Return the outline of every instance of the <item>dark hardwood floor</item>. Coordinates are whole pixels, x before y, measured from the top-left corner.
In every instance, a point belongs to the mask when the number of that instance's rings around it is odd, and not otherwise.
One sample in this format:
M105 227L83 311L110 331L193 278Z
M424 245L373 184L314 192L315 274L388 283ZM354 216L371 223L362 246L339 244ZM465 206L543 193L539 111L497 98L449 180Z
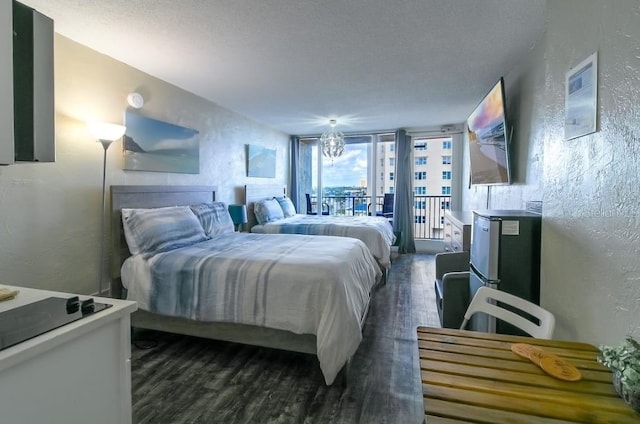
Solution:
M422 423L424 418L415 329L419 325L439 326L433 289L434 273L434 255L420 254L395 255L387 283L375 292L364 330L364 338L349 368L348 387L325 385L315 356L150 331L134 331L132 358L133 422L138 424L209 423Z

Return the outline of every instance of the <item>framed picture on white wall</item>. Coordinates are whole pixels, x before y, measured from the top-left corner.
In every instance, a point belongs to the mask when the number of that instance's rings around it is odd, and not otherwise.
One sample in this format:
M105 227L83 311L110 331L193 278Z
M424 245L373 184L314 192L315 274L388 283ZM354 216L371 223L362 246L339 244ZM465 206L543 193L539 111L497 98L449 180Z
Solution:
M276 149L270 149L257 145L248 145L247 175L250 177L258 177L275 178L276 170Z
M123 170L199 174L199 131L151 118L128 111L125 114L126 132L123 139L124 161Z
M596 132L597 112L597 52L596 51L576 66L572 68L566 73L565 82L565 140L577 138L592 133Z

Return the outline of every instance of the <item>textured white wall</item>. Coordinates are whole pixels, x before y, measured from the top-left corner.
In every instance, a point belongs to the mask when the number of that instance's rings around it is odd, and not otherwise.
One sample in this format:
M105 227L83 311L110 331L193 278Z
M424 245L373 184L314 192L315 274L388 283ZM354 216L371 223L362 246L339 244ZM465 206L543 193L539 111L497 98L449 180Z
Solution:
M515 136L513 141L515 149L516 180L513 186L491 188L490 208L522 208L527 200L543 200L541 304L555 313L557 320L555 338L583 340L595 343L617 343L627 334L640 336L640 191L639 186L640 128L640 3L636 0L620 0L605 3L594 0L547 0L547 29L545 39L529 55L525 62L506 76L508 95L518 99L509 98ZM595 51L599 54L598 109L598 133L567 141L563 137L565 73ZM471 188L463 194L465 209L485 208L487 190Z
M230 203L243 201L243 186L248 183L286 183L288 179L288 135L268 128L56 34L55 41L56 138L57 158L55 163L22 163L0 168L0 283L88 294L97 291L100 253L100 220L103 148L88 132L85 122L92 119L110 122L121 123L127 106L126 97L129 92L138 91L144 95L146 103L139 113L157 119L200 130L200 173L196 175L131 171L122 170L122 142L118 141L109 146L107 162L107 186L115 184L210 184L219 186L218 199ZM256 144L277 150L276 179L246 178L246 144ZM111 243L107 239L106 246L108 258Z
M546 45L546 75L544 113L544 161L543 302L558 315L558 335L607 343L619 342L626 334L640 335L640 192L639 188L640 132L640 3L636 0L619 0L615 2L554 0L548 2L548 37ZM598 54L598 98L599 130L595 134L569 141L563 140L564 82L566 71L597 50Z

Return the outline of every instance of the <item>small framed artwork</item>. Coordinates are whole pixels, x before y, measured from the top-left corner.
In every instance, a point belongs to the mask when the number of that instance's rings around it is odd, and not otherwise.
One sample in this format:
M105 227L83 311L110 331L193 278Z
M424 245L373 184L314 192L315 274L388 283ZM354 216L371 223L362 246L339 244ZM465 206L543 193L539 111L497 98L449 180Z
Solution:
M592 133L596 132L597 112L597 52L595 52L579 64L566 73L565 82L565 140L577 138Z
M248 154L247 175L250 177L256 177L275 178L276 164L276 149L269 149L256 145L248 145Z
M125 116L126 130L123 143L124 155L124 170L165 172L199 174L199 132L196 130L157 120L134 113L126 112Z

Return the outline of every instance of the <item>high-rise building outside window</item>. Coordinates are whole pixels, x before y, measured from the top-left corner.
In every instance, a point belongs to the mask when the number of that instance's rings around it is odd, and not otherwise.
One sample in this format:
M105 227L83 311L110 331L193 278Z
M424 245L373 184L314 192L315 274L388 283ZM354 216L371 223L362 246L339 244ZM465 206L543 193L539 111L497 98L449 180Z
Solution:
M452 172L452 164L438 160L438 158L446 156L451 157L450 150L445 149L445 147L451 148L451 137L427 138L418 138L413 139L414 147L414 181L419 180L427 182L420 184L426 186L426 196L442 196L441 192L442 180L437 177L443 174L444 171ZM430 156L436 157L436 160L428 161L428 158L423 151L429 151ZM431 175L431 180L426 178L427 173Z

